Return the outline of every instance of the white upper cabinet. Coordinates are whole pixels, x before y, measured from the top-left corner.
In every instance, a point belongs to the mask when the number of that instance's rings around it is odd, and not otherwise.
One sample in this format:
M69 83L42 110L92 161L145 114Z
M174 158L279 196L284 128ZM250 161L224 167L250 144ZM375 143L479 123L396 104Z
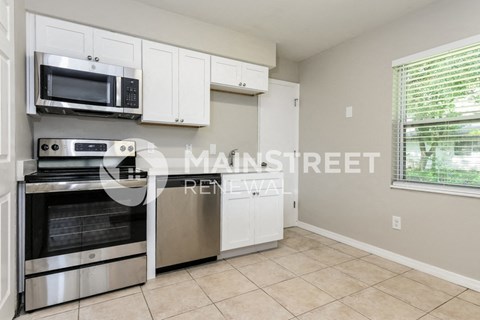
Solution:
M239 86L242 82L242 62L230 59L222 58L223 57L212 56L211 61L211 82L216 84L220 84L232 86Z
M148 123L169 124L200 127L210 125L210 55L144 40L143 45L143 110L142 123Z
M34 51L44 52L59 55L66 56L74 58L83 59L93 58L93 28L61 20L40 16L35 16L35 46Z
M212 56L211 61L211 83L213 89L248 94L256 94L268 91L268 81L269 71L267 67L246 63L239 61L220 57Z
M147 123L160 123L171 124L179 121L178 106L178 48L171 46L144 40L143 45L143 111L142 122Z
M95 60L104 63L129 67L137 69L141 69L142 67L141 47L142 43L141 39L125 35L94 28L93 36L94 54Z
M117 65L139 69L141 68L141 39L125 35L94 28L83 25L37 15L35 25L35 46L34 51L44 52L73 58L84 59L110 64Z
M179 49L179 99L178 97L180 123L184 125L199 126L208 126L210 123L210 55L183 49Z
M247 63L242 63L242 77L243 85L248 89L256 90L264 92L268 91L268 68L263 66L256 65Z

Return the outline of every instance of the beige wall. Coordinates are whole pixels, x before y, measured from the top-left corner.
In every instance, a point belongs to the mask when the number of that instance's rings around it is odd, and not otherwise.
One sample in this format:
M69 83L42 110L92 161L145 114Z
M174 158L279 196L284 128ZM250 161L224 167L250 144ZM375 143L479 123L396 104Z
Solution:
M274 79L288 81L297 83L300 81L299 68L299 63L285 58L277 57L276 67L270 70L269 76Z
M142 138L154 143L165 156L174 158L183 157L186 144L192 144L194 155L198 156L202 150L209 150L210 144L217 144L217 152L228 152L237 147L241 153L247 152L255 157L258 147L258 136L257 97L219 92L212 92L211 103L211 125L203 128L196 128L153 125L141 125L134 121L130 120L48 115L44 115L34 120L34 139L45 137L69 137L109 139Z
M165 43L227 57L246 61L271 67L275 67L276 44L271 41L244 34L228 29L199 21L188 17L169 12L138 2L130 0L40 0L25 0L27 10L34 12L90 25Z
M342 152L381 152L382 158L376 161L376 170L374 174L305 174L300 177L299 208L301 221L440 267L470 277L480 280L480 258L479 254L480 234L480 199L390 189L392 96L392 60L411 54L480 33L479 13L480 2L475 0L456 1L440 1L422 10L404 17L395 23L382 27L302 62L300 67L301 99L300 140L302 151L327 152L335 151ZM392 215L402 216L402 231L396 231L391 228ZM345 106L354 106L354 118L345 119Z

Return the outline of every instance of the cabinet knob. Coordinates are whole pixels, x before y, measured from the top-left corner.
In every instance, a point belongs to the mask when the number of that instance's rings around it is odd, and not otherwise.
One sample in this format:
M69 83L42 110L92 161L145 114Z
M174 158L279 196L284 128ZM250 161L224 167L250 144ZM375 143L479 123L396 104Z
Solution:
M95 61L98 62L99 60L99 58L97 57L95 57Z
M246 85L246 83L243 83L243 87L247 86Z
M92 60L92 56L90 55L88 56L87 57L88 60Z
M242 82L241 83L240 81L239 86L242 86Z
M175 122L179 122L179 119L177 118L176 117Z
M183 123L184 121L184 119L181 119L180 122Z

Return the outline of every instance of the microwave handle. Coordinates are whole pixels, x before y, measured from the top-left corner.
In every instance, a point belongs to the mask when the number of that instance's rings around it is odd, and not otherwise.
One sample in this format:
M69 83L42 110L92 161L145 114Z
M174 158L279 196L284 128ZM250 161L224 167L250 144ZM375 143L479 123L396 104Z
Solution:
M115 94L116 101L115 106L118 107L123 107L122 104L122 77L117 76L116 78L115 85L116 83Z

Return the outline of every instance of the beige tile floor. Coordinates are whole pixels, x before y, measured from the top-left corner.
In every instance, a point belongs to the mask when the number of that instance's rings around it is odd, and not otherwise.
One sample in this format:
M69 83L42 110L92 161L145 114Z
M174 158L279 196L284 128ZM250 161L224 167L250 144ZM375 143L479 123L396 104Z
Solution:
M186 320L258 319L263 320L299 319L304 320L322 319L329 320L405 320L413 319L432 320L480 320L480 293L456 285L326 238L298 228L287 228L280 248L162 274L146 284L48 308L21 316L19 320L41 319L46 320L158 320L163 319Z

